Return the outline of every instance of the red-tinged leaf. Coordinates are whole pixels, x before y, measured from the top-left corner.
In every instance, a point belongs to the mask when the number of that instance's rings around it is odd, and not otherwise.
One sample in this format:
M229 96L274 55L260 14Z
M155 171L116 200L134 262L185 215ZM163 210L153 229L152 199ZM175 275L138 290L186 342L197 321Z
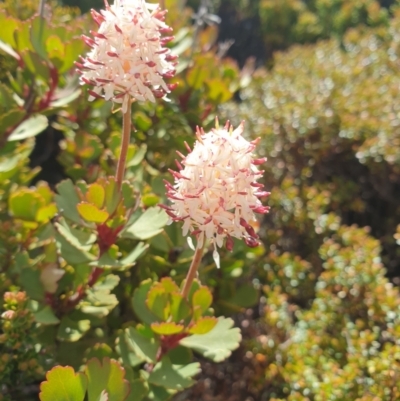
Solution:
M190 334L205 334L212 330L218 322L217 318L213 317L204 317L202 318L201 318L188 330Z
M193 293L192 302L195 318L198 318L204 314L212 304L212 296L211 292L207 287L203 286Z
M87 387L87 379L85 375L81 373L75 373L74 369L68 366L66 367L57 366L49 371L46 375L46 381L41 383L39 397L41 401L83 401L84 399Z
M88 360L85 370L85 373L88 378L88 401L98 401L100 397L106 393L108 396L108 401L124 401L130 390L129 382L125 378L125 371L121 365L117 361L107 358L103 358L102 363L96 358Z
M175 292L179 292L179 288L177 284L175 283L171 277L165 277L161 279L160 284L164 287L166 292L169 293Z
M182 295L179 293L174 293L170 294L170 312L174 322L179 322L183 320L189 316L191 311L191 308L189 304L186 299L184 299Z
M184 326L182 325L171 322L164 322L160 323L155 323L151 324L151 328L156 334L163 335L171 335L180 333L184 330Z
M162 285L158 283L152 287L149 291L147 295L146 304L149 309L158 317L164 320L166 320L168 316L169 312L169 299L168 295L165 290L165 289Z

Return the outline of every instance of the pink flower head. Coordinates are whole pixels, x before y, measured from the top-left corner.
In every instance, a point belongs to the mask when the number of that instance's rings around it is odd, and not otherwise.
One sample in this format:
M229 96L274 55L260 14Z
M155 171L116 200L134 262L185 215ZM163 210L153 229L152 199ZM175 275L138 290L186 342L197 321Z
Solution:
M231 251L233 247L233 237L244 240L248 246L254 247L259 244L257 235L252 225L255 220L255 213L265 213L269 212L269 207L262 205L260 198L268 196L269 192L262 191L263 185L256 181L264 174L256 167L265 162L267 158L255 159L253 153L258 140L250 142L242 137L244 126L243 122L234 130L228 121L224 128L220 128L217 120L216 128L207 133L197 127L197 140L192 151L187 145L190 153L185 157L179 153L183 160L176 163L181 171L177 172L170 170L175 180L174 186L166 181L167 194L173 205L164 208L170 217L170 221L183 221L183 235L191 234L197 238L197 247L201 248L207 238L214 246L214 259L219 267L219 257L216 246L222 247L225 241L226 248Z
M91 32L93 38L83 37L84 41L92 48L85 58L81 58L81 63L76 64L81 75L79 83L92 85L94 89L89 91L91 100L101 97L116 103L122 103L123 113L127 110L128 105L132 99L139 101L150 101L155 102L155 98L164 97L174 86L165 84L164 78L171 78L175 73L176 57L171 55L170 50L165 46L173 37L161 37L165 33L169 33L173 30L165 24L164 19L166 11L160 11L157 4L150 4L142 0L115 0L114 4L110 6L105 0L105 9L98 13L92 9L92 15L99 27L97 32Z

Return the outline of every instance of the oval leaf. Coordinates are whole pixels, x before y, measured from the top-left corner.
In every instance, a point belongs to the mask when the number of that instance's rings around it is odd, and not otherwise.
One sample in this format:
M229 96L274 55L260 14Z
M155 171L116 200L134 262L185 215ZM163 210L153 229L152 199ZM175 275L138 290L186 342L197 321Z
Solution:
M9 141L15 141L29 138L37 135L46 129L48 125L48 121L46 117L42 115L35 115L26 120L19 125L11 134L8 138Z

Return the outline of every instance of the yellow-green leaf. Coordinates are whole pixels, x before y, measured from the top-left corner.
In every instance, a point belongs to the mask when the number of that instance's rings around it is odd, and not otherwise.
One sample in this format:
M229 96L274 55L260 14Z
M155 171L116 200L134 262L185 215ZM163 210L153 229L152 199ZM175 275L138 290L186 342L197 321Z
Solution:
M107 220L109 216L108 212L104 210L100 210L98 207L93 204L85 202L82 202L77 205L77 209L79 213L82 218L89 222L99 223L103 223Z
M84 399L87 386L87 378L81 373L75 373L74 369L68 366L66 367L57 366L49 371L46 376L46 381L41 383L39 397L41 401L83 401Z
M211 305L212 303L212 295L210 291L207 287L203 286L198 289L198 290L194 292L192 299L192 303L194 311L195 318L198 318L204 314Z
M184 330L184 326L180 324L178 324L171 322L164 322L160 323L152 323L151 325L151 329L156 333L160 335L171 335L175 334L180 333Z
M100 184L94 183L88 187L88 190L86 194L86 198L88 202L94 205L98 208L100 209L103 207L105 198L105 190Z
M193 326L192 325L188 331L192 334L205 334L212 330L218 322L217 318L213 317L202 317L204 318L200 318Z

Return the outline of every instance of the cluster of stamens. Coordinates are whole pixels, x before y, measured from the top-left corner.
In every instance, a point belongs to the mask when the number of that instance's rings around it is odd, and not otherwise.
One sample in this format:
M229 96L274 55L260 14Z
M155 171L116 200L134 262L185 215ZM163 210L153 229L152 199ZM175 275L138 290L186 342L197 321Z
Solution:
M270 207L262 205L260 198L267 197L270 193L263 190L263 184L256 182L264 173L256 167L265 162L266 158L255 158L253 152L259 139L249 142L242 136L244 124L235 129L227 122L224 128L220 128L217 121L216 128L207 133L197 127L197 139L193 150L186 144L189 154L185 156L177 151L182 161L176 161L179 171L169 170L174 178L174 185L165 180L167 195L171 202L171 206L162 206L170 217L170 222L177 221L183 221L183 235L193 235L197 240L197 248L202 248L207 238L214 246L214 258L218 264L219 259L217 247L222 247L224 243L228 250L233 250L233 237L243 239L248 246L254 247L259 244L258 236L254 228L256 222L255 213L268 213Z
M175 75L176 58L165 45L174 38L170 36L163 37L162 35L171 33L172 29L164 23L166 11L161 11L156 4L147 3L143 0L116 0L114 4L110 6L105 0L105 9L100 12L92 10L92 16L99 27L97 32L91 31L92 37L83 36L84 41L91 49L86 57L81 57L81 62L77 64L81 84L87 84L94 87L89 92L91 101L95 98L102 98L121 104L124 113L132 100L155 102L155 98L162 98L174 88L175 84L167 85L164 80Z

